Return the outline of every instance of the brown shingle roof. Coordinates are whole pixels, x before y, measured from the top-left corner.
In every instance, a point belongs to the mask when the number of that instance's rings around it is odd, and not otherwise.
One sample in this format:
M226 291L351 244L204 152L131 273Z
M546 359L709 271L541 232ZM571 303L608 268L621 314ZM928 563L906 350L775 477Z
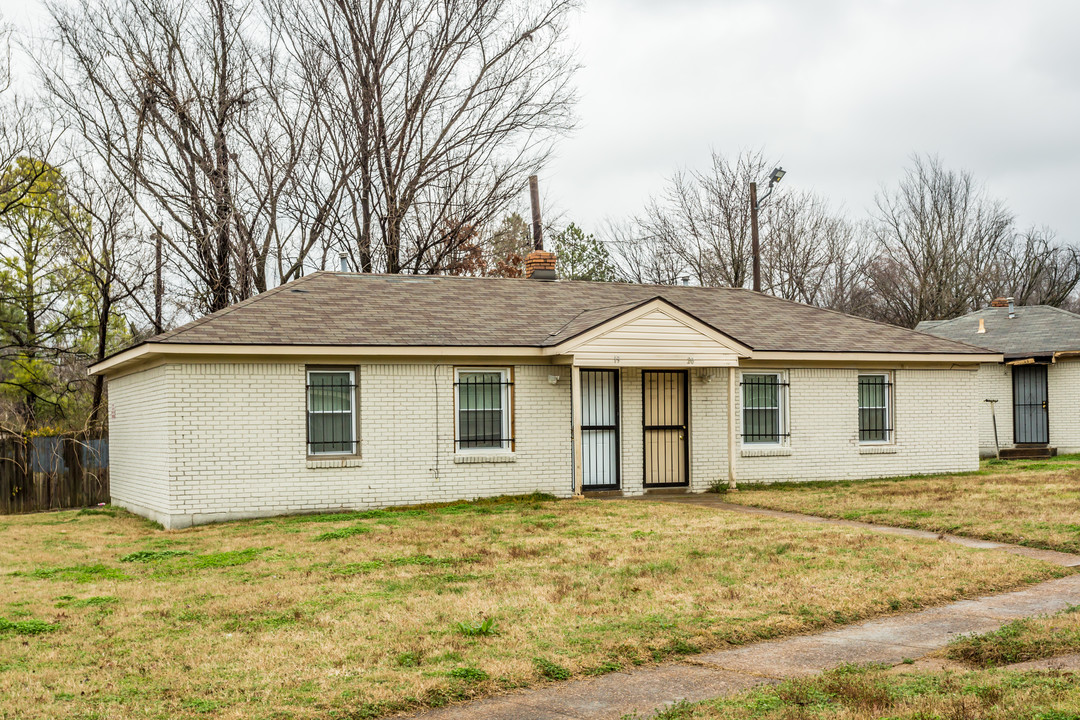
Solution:
M986 353L983 349L906 329L739 289L513 279L434 276L397 276L328 272L318 272L150 339L151 343L216 344L392 346L497 346L542 347L556 345L647 301L660 298L756 351L924 353Z
M987 307L960 317L943 321L926 321L917 326L923 332L956 341L983 345L1005 355L1007 359L1051 355L1057 352L1080 351L1080 314L1049 306L1015 306L1015 317L1009 318L1009 308ZM985 333L978 332L980 318L984 320Z

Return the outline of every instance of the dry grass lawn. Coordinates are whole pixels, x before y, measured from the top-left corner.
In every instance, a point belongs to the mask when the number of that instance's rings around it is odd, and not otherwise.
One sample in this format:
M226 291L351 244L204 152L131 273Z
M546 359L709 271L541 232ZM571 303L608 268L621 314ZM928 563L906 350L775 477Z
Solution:
M764 486L743 485L738 492L725 494L725 500L736 503L795 512L943 532L1075 553L1080 552L1080 455L1070 455L1043 461L986 461L979 472L953 476L934 476L870 481L811 483L787 483Z
M978 667L997 667L1018 663L1080 653L1080 606L1074 606L1056 615L1022 619L1006 624L996 631L988 633L963 637L952 643L941 654L950 659Z
M1080 675L1054 672L1035 672L1021 673L990 670L958 673L954 672L934 673L918 672L895 674L876 668L845 667L815 677L792 680L732 698L695 704L683 704L655 716L655 720L873 720L881 718L893 720L1080 720Z
M702 508L638 502L556 501L532 498L419 509L271 519L165 532L138 518L110 509L0 518L0 718L366 718L572 676L600 673L705 649L803 631L1010 588L1064 574L1063 570L1020 557L853 530L735 515Z

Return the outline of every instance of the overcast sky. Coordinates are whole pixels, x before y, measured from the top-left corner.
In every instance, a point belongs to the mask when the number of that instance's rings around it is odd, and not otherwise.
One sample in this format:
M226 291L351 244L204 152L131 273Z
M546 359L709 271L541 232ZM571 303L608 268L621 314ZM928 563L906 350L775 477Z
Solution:
M559 146L557 159L541 177L547 202L590 231L605 217L617 218L636 213L676 168L705 166L711 148L728 155L747 148L763 148L789 171L783 183L816 191L854 216L864 215L881 183L898 180L912 152L937 153L948 167L970 170L1013 209L1022 224L1049 224L1065 239L1080 243L1080 215L1076 196L1080 181L1080 1L1065 0L587 0L572 29L583 66L578 79L580 128Z
M970 170L1013 209L1021 224L1051 225L1063 239L1080 243L1080 214L1075 196L1080 185L1080 1L1071 0L586 0L570 27L583 67L578 76L580 129L559 145L556 159L541 177L546 205L562 217L594 231L604 218L620 219L636 213L675 169L705 166L711 148L725 154L761 147L789 171L783 183L817 192L853 216L864 216L882 182L895 183L913 152L937 153L949 167ZM0 13L15 23L41 17L37 0L0 0Z

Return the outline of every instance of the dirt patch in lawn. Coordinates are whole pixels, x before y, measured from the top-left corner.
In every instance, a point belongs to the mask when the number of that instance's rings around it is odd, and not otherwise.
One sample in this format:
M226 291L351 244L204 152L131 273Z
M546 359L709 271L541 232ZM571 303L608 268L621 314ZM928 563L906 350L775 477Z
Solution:
M5 589L0 608L0 706L19 718L372 717L422 706L433 706L525 685L601 673L694 652L810 630L1005 589L1061 575L1066 571L1025 558L867 532L665 504L529 499L426 508L273 519L163 532L126 513L62 513L4 518L0 523L0 571Z
M988 461L978 473L897 479L824 483L780 483L773 485L743 485L738 492L724 492L724 501L793 512L948 533L1080 554L1080 456L1072 455L1040 461Z

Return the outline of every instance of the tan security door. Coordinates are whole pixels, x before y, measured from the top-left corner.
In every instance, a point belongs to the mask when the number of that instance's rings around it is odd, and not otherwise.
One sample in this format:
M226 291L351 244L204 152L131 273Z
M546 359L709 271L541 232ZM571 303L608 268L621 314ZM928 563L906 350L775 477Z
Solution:
M646 487L683 486L689 483L687 372L682 370L668 371L643 371L644 483Z

